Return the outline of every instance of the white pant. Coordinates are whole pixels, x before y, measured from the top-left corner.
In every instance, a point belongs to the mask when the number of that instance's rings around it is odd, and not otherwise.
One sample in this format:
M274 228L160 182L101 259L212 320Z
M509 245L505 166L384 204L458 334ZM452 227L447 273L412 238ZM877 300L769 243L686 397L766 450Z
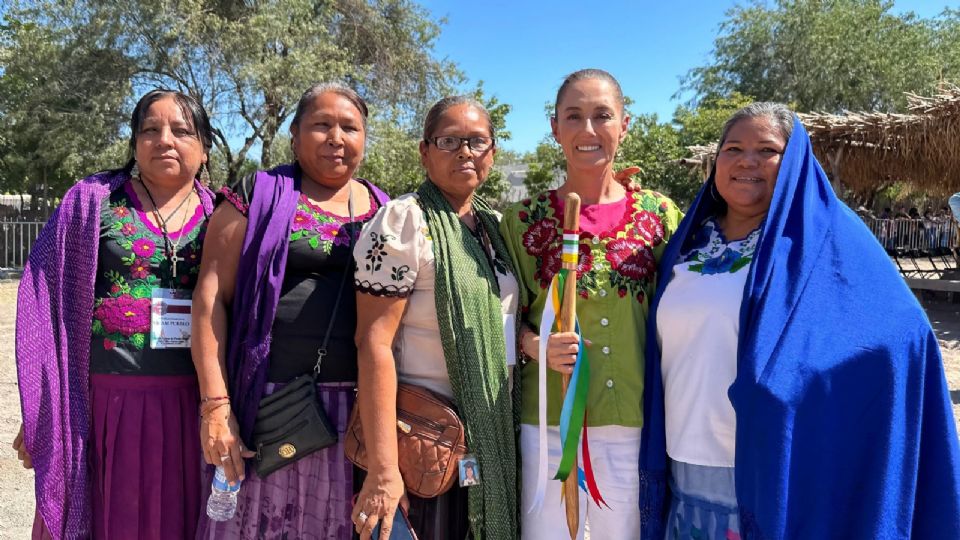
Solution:
M585 492L579 490L580 529L577 538L584 539L584 527L587 522L591 537L595 540L639 539L640 530L638 465L641 429L617 426L589 427L588 433L593 469L599 491L610 508L596 506ZM555 540L569 538L564 508L561 499L560 481L552 480L559 465L561 454L559 428L548 427L548 481L543 505L539 510L527 513L535 497L539 460L539 438L537 426L523 424L521 428L522 484L521 520L523 540Z

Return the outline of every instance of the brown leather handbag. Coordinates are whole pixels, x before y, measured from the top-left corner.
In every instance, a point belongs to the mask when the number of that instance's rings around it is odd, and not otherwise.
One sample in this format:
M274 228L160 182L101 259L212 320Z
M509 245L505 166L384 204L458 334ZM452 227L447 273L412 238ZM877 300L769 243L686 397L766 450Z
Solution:
M397 392L397 426L399 470L408 491L421 498L437 497L450 489L458 478L458 462L466 455L465 432L463 424L449 400L419 386L399 384ZM344 450L348 460L367 471L367 459L358 401L354 406L344 438Z

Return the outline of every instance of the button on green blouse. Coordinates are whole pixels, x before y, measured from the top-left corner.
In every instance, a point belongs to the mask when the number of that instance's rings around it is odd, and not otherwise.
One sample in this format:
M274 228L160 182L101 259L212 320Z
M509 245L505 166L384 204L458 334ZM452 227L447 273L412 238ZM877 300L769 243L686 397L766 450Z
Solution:
M584 338L592 342L586 349L591 366L587 406L587 425L642 427L643 357L648 300L654 291L656 266L668 240L683 216L671 200L656 192L645 190L626 194L632 199L617 226L597 235L580 231L577 312ZM562 216L555 191L550 191L513 205L505 212L501 230L518 272L521 286L521 307L523 319L535 329L539 326L550 281L559 270L562 238ZM538 424L538 365L532 361L521 368L521 422L528 424ZM560 373L548 369L548 424L558 426L561 403Z

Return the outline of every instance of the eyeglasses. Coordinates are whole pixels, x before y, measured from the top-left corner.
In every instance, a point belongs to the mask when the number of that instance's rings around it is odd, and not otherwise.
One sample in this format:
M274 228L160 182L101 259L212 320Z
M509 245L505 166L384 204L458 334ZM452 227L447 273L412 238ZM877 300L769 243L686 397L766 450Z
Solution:
M426 143L433 143L438 149L446 151L458 151L465 142L471 150L478 153L484 152L489 149L494 145L495 141L492 137L485 137L481 136L467 137L442 136L426 139Z

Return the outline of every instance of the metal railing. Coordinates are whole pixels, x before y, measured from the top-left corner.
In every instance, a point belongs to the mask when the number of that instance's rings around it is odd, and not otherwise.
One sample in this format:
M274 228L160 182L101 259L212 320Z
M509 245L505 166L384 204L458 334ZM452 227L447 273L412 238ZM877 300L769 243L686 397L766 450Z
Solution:
M948 250L958 247L958 223L953 219L935 222L916 219L867 219L866 223L883 247L889 251L917 252L922 255L932 252Z
M0 222L0 268L19 270L24 267L30 252L41 229L46 224L43 222L32 221L28 222Z
M958 256L960 248L960 230L956 221L952 219L937 220L907 219L872 219L866 218L865 222L881 244L891 256L904 277L942 278L947 274L957 270L960 263Z

